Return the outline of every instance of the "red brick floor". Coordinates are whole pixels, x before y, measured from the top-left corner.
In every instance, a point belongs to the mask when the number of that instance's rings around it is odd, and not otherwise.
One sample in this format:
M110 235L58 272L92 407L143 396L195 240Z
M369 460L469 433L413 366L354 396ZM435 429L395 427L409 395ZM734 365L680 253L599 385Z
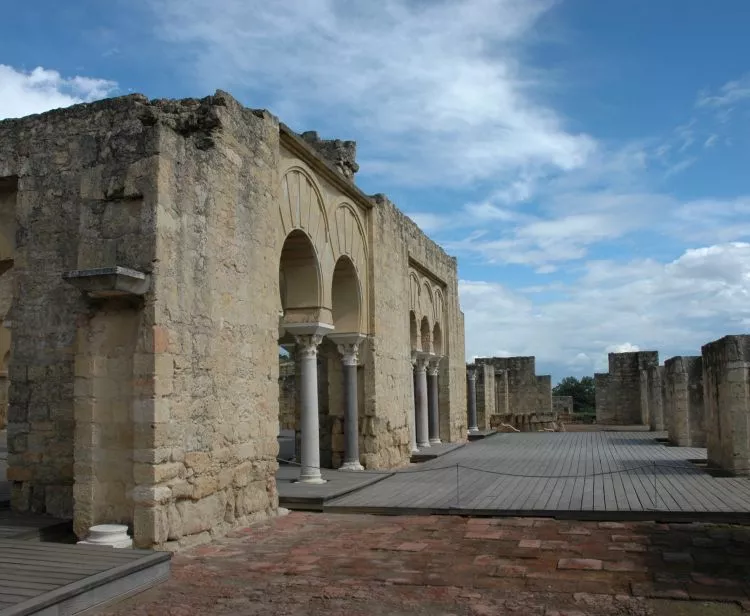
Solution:
M423 615L427 616L516 614L524 616L645 615L653 613L646 598L730 602L750 609L750 528L689 524L571 522L529 518L469 519L453 516L407 517L295 513L242 531L210 544L181 553L174 558L172 578L165 584L108 609L107 615L169 615L220 614L259 615Z

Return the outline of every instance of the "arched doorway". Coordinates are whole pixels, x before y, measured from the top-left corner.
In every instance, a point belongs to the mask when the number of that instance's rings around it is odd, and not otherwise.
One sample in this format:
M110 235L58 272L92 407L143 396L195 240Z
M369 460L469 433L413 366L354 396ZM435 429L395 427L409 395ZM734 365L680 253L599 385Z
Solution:
M334 328L330 325L323 324L318 321L322 311L322 276L319 259L312 241L304 231L295 229L287 235L282 248L279 264L279 291L280 309L279 313L280 413L280 450L293 426L295 437L294 457L300 461L299 481L309 483L322 483L321 467L320 416L326 417L328 408L327 371L325 352L321 355L320 349L323 336ZM289 378L288 370L282 372L282 363L288 362L287 356L294 358L294 384L293 408L284 398L288 392L282 391L282 374ZM291 418L292 407L295 414Z
M364 408L360 394L364 385L364 371L360 364L361 344L365 337L362 333L362 290L357 270L349 257L345 255L339 258L335 265L332 281L332 311L335 333L328 335L331 342L336 345L337 358L329 364L331 411L334 419L331 426L332 436L332 457L335 465L344 470L362 470L359 453L361 436L359 427Z

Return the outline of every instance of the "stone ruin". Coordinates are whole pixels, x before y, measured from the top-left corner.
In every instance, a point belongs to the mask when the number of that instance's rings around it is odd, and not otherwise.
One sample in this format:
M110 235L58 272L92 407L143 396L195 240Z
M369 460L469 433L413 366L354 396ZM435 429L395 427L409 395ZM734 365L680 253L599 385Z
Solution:
M91 526L107 523L127 524L137 546L173 550L199 543L278 512L277 474L280 430L293 430L300 441L300 480L314 486L324 481L321 468L391 468L407 464L414 450L440 441L465 442L467 433L464 327L458 294L457 262L428 237L383 194L366 195L355 185L355 142L321 139L314 133L297 134L265 110L246 108L224 91L202 99L154 100L135 94L0 122L0 416L8 423L8 472L12 510L72 518L75 532L82 538ZM279 367L279 345L290 350L295 368Z
M520 357L478 357L473 364L467 366L468 373L475 381L477 425L478 430L499 429L511 427L519 431L534 431L553 428L557 421L557 415L553 408L551 375L536 375L534 356Z
M609 353L609 374L595 374L597 423L620 425L648 425L652 431L665 431L670 442L677 446L707 448L709 466L735 475L750 476L750 335L730 335L704 345L700 355L672 357L659 366L658 352Z

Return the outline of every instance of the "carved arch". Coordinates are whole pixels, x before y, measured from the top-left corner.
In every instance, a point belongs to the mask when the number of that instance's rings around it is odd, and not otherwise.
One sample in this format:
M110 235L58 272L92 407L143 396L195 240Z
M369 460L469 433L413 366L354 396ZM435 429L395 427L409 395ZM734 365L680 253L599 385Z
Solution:
M420 302L421 288L418 276L413 271L409 273L410 283L410 310L417 314L420 312Z
M441 289L435 286L433 293L433 305L434 311L433 313L434 323L444 324L444 301L443 294Z
M303 230L310 238L314 246L319 247L330 242L330 230L328 218L321 191L312 175L300 166L293 166L286 171L282 179L282 197L279 208L282 225L283 236L286 237L295 229Z
M434 304L431 286L426 279L422 281L421 302L421 315L429 321L431 327L434 317Z

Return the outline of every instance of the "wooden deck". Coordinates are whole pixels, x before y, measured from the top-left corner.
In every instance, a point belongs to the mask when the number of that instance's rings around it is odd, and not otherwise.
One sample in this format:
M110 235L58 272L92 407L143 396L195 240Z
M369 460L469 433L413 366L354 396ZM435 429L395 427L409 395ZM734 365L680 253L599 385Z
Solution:
M289 509L311 511L322 511L328 501L381 481L392 475L392 472L352 472L324 469L320 470L327 483L318 485L313 485L296 482L299 476L299 466L280 464L276 477L277 487L279 498L279 505Z
M171 553L91 546L58 544L0 539L0 616L59 615L77 614L142 591L167 579L170 571Z
M422 449L417 453L412 454L410 461L413 463L422 463L442 457L465 446L465 443L442 443L438 444L434 444L427 448Z
M665 433L613 432L542 433L515 433L499 434L467 445L436 460L399 472L376 484L327 502L324 511L396 514L455 513L465 515L525 515L567 517L585 519L654 519L750 522L750 479L711 476L705 468L706 449L669 447L658 441Z

